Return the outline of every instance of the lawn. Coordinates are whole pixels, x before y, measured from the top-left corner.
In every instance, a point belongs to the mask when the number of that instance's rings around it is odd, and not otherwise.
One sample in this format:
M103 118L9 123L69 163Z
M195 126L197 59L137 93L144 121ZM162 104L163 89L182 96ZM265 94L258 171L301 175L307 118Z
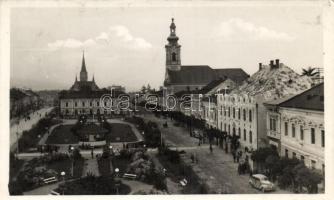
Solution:
M46 168L48 169L52 169L58 172L59 175L63 170L65 172L67 177L68 177L71 175L72 161L71 159L65 159L65 160L58 162L54 162L47 164ZM77 178L82 176L83 169L84 165L84 159L76 159L73 166L73 177Z
M60 125L53 130L51 134L47 139L46 144L75 144L79 142L79 138L75 135L73 133L71 130L71 128L75 125Z
M126 172L127 168L130 164L131 162L130 157L126 158L128 157L114 156L116 157L113 157L112 163L114 168L118 168L119 169L119 173L121 177L125 172Z
M111 128L111 133L107 134L106 136L106 140L110 142L134 142L138 141L137 137L136 136L133 132L131 127L129 125L120 123L112 123L110 124Z

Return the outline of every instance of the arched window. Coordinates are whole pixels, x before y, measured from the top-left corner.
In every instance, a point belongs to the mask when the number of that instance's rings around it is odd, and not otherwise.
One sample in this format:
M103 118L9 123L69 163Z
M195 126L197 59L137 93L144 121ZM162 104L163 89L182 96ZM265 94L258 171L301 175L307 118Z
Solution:
M252 143L252 131L249 131L249 142Z
M176 53L174 51L172 54L172 61L176 61L177 60L176 55Z
M246 121L246 111L247 110L243 109L243 120Z
M235 108L233 106L233 118L235 118Z
M252 122L252 112L253 111L249 110L249 121Z

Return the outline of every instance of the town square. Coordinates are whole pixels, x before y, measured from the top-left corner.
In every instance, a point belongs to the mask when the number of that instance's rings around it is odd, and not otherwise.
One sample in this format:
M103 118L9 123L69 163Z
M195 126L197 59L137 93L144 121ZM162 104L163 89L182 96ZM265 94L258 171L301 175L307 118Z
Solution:
M277 4L261 6L161 6L145 7L128 5L119 7L15 8L11 9L11 54L9 104L10 136L8 195L143 195L256 194L325 194L325 141L326 137L324 111L324 71L322 37L322 6L315 3L310 6L291 7Z

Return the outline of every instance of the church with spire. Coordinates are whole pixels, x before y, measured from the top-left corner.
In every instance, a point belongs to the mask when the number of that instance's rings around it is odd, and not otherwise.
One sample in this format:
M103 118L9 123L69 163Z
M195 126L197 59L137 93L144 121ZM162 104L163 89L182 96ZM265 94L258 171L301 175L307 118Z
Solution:
M79 81L76 75L73 85L68 90L64 90L59 93L59 101L60 112L62 116L67 117L75 117L81 115L85 115L90 116L102 114L104 115L108 115L119 112L116 108L111 110L109 105L116 105L117 97L125 92L113 91L112 96L112 102L109 97L106 101L101 102L101 97L104 95L110 95L111 91L105 88L100 89L96 83L93 75L91 81L88 80L88 73L84 53L82 59ZM101 105L104 104L104 106Z
M169 36L167 38L168 43L165 45L166 57L166 67L164 85L168 94L174 94L182 91L199 90L210 83L214 81L221 80L223 81L229 79L237 84L239 84L243 81L249 77L249 76L243 69L239 68L212 68L207 65L182 65L181 60L181 46L179 43L179 38L176 34L176 25L173 17L169 28L170 30Z
M75 81L70 90L74 91L87 90L94 91L98 91L99 89L95 82L94 75L91 81L88 81L88 73L86 67L84 54L83 53L81 69L80 74L80 78L78 82L77 77L76 75Z

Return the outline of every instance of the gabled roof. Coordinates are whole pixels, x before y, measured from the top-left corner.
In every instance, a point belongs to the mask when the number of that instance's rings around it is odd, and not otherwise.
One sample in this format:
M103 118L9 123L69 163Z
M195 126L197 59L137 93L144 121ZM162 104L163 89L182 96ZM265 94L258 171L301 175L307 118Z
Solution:
M219 79L211 81L210 83L203 87L200 91L201 94L205 94L212 90L213 89L225 81L227 79L220 78Z
M209 84L213 80L230 78L232 80L238 83L240 83L249 77L247 73L246 73L240 68L218 69L213 69L207 65L182 65L179 71L167 70L168 75L168 79L165 85L205 85Z
M321 83L317 85L299 94L298 94L291 98L279 104L280 107L292 108L305 109L311 110L324 111L324 83Z

